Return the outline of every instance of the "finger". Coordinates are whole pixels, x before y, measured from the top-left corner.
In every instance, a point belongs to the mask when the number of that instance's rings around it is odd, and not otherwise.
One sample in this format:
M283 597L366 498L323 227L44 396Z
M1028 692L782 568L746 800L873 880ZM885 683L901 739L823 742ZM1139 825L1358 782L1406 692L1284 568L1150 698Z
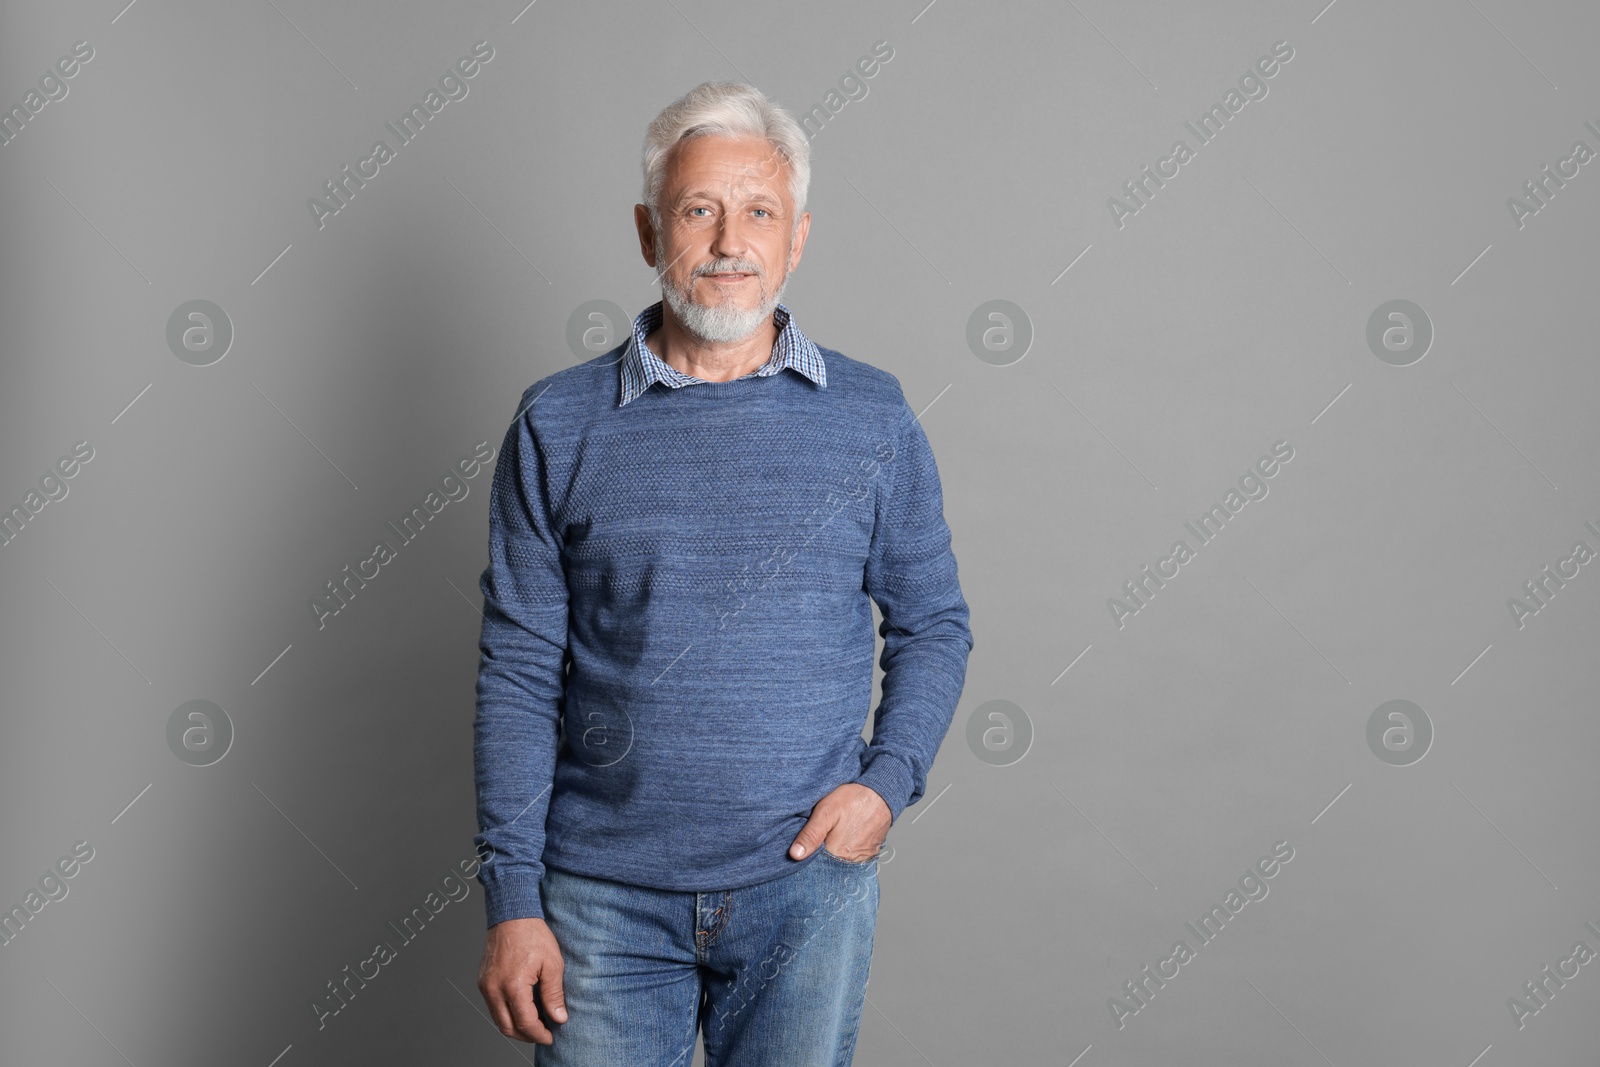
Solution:
M512 1035L513 1029L512 1020L501 991L496 987L479 987L493 1022L499 1031L508 1036Z
M568 1015L564 1000L564 991L562 981L563 967L559 965L552 965L541 975L538 987L541 1000L548 1015L558 1023L566 1022Z
M553 1044L553 1036L539 1017L534 1002L532 984L521 978L503 987L503 994L509 1006L514 1022L513 1029L523 1040L543 1044Z
M825 838L832 826L832 822L825 822L813 816L805 825L791 844L789 855L794 859L800 859L817 849Z

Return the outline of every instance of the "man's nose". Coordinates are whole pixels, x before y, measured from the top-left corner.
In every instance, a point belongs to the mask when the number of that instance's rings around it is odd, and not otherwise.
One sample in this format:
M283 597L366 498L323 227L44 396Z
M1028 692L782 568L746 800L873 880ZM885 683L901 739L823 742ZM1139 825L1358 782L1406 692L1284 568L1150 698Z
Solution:
M749 248L748 222L740 213L725 213L718 225L713 240L711 250L720 257L732 259L746 259Z

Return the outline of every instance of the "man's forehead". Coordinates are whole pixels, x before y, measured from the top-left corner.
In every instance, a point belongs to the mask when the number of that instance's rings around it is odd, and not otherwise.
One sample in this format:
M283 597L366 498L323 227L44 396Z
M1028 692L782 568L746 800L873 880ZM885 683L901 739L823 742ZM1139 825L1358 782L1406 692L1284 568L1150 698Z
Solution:
M778 196L785 187L786 163L781 154L768 143L758 139L736 139L707 135L683 142L668 164L669 185L677 187L675 198L733 192L747 197L764 194Z
M748 201L763 200L776 203L782 200L781 190L777 185L734 178L718 182L698 182L675 193L670 198L673 203L694 199L715 199L726 197Z

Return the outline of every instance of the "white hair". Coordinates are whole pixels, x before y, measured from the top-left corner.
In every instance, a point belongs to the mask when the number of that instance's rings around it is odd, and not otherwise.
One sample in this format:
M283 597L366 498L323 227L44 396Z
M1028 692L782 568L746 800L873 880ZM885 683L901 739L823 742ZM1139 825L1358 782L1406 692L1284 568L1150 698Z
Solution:
M678 144L698 136L715 135L730 137L754 136L766 139L780 158L789 164L789 190L793 205L795 227L804 210L809 182L809 140L790 114L751 85L732 82L705 82L695 87L663 109L649 125L645 138L642 163L644 203L652 220L659 227L658 201L664 184L669 157Z

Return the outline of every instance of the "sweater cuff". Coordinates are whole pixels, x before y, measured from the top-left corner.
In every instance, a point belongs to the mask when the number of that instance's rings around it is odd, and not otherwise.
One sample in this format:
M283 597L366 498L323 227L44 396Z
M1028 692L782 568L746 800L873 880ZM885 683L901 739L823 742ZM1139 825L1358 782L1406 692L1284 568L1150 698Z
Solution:
M871 788L883 798L891 813L891 825L896 821L909 802L915 784L910 770L902 760L890 753L879 751L873 755L870 761L857 780L858 784Z
M540 889L543 867L515 866L489 864L479 870L479 879L485 894L487 926L491 927L503 921L520 918L544 918Z

